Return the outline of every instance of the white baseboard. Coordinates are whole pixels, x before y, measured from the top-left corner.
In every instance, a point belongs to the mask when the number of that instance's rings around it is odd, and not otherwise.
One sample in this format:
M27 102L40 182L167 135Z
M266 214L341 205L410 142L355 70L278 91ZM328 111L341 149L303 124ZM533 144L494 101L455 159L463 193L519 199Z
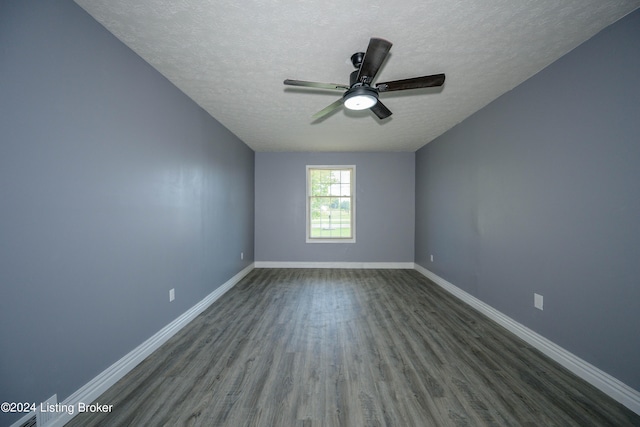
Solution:
M291 262L269 261L255 261L255 268L325 268L348 269L414 269L414 262Z
M49 423L45 427L61 427L77 414L78 403L89 404L95 400L110 387L123 377L163 344L234 286L254 268L253 262L184 313L97 376L62 402L64 408L72 407L73 409L62 413ZM20 420L10 427L19 426Z
M504 327L579 377L585 380L634 412L640 415L640 392L628 386L614 377L608 374L585 361L532 330L519 323L497 310L416 263L415 269L429 279L453 295Z

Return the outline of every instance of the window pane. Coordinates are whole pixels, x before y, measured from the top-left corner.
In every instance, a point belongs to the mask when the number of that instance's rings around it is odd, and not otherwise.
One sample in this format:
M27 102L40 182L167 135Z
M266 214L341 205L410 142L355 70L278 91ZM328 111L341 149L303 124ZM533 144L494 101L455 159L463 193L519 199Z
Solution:
M330 185L332 181L330 170L318 169L313 169L310 171L311 175L311 195L316 196L322 196L329 195Z

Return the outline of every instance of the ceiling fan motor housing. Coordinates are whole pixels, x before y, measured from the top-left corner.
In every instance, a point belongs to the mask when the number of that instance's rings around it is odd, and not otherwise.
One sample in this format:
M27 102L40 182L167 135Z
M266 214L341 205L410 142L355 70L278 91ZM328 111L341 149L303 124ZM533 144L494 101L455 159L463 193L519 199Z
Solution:
M349 86L352 87L357 83L357 79L359 71L357 69L350 74L350 79Z

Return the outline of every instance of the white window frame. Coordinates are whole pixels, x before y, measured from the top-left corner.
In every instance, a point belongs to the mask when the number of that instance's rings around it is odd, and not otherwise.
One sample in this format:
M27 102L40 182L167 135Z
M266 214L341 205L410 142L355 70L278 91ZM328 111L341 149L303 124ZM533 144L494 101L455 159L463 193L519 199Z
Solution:
M356 165L306 165L306 243L356 243ZM351 238L313 238L310 236L311 226L310 204L311 194L310 169L326 169L330 170L349 169L351 170L351 178L350 182L351 188L351 208Z

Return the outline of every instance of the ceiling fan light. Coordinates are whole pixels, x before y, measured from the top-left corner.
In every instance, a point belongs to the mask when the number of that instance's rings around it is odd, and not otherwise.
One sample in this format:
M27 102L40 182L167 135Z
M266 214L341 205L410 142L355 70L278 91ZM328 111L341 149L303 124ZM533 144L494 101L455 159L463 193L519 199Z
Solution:
M377 102L377 92L370 88L361 86L351 89L345 93L343 103L346 108L352 110L364 110L373 107Z
M362 110L370 108L376 104L378 100L374 96L370 95L356 95L349 98L344 101L344 106L351 110Z

